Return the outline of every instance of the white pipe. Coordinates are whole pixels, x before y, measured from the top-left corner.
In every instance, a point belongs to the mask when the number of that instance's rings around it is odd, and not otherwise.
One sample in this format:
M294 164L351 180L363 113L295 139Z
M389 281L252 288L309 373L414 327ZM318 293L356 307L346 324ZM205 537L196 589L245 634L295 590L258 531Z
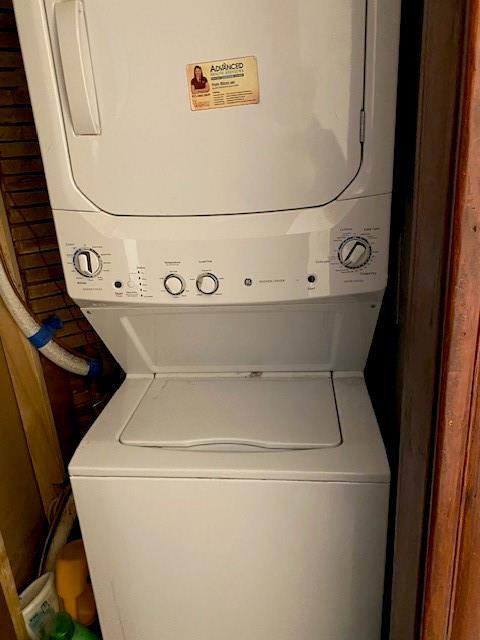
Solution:
M32 318L19 299L16 292L10 283L9 279L5 271L2 261L0 261L0 296L3 300L9 312L27 339L36 334L42 327ZM89 362L70 353L51 340L45 345L39 348L40 352L51 361L67 371L84 376L88 375L90 368Z
M67 542L76 519L77 514L74 499L71 493L63 509L59 520L53 533L44 562L41 564L39 573L54 571L57 557L59 552Z

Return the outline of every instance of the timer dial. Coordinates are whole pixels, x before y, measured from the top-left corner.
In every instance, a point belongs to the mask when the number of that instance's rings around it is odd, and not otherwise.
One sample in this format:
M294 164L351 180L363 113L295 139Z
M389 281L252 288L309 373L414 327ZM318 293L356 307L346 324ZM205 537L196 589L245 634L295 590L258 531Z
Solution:
M338 256L342 265L350 269L357 269L363 267L371 259L372 249L368 240L362 237L350 237L343 241L339 249Z
M182 294L185 289L185 285L183 279L178 275L174 274L170 274L165 277L164 281L164 285L166 290L170 295L177 296Z
M77 272L83 276L91 278L98 276L102 269L102 262L98 253L91 249L86 248L84 249L80 249L76 251L73 257L73 265Z
M199 275L196 282L197 288L200 292L206 295L212 295L217 291L219 287L219 283L218 279L214 274L210 273L205 273L200 275Z

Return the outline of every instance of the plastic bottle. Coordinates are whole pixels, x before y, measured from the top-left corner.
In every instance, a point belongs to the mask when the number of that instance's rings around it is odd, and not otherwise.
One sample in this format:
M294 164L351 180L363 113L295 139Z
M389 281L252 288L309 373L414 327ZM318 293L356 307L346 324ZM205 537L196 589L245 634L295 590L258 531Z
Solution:
M56 614L48 620L43 629L42 636L42 640L98 640L98 637L88 629L74 620L67 612L61 612Z
M75 540L65 545L58 555L55 570L55 579L57 592L63 604L61 608L71 615L73 619L89 627L96 619L96 607L92 587L88 580L89 573L85 551L82 540Z

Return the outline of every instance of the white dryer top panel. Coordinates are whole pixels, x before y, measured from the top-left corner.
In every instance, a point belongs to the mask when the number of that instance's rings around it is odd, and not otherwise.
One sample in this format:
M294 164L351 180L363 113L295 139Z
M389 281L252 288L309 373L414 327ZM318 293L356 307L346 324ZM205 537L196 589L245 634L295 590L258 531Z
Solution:
M139 0L133 4L124 0L45 0L65 124L73 179L81 192L97 207L109 213L124 215L197 215L259 212L319 206L337 198L354 178L362 162L360 125L364 99L366 0L213 0L191 1ZM196 81L192 83L196 65L200 66Z
M177 448L191 447L228 450L275 449L309 449L340 446L341 439L332 381L329 373L293 377L289 374L255 376L189 376L173 378L156 377L121 435L120 442L129 445Z

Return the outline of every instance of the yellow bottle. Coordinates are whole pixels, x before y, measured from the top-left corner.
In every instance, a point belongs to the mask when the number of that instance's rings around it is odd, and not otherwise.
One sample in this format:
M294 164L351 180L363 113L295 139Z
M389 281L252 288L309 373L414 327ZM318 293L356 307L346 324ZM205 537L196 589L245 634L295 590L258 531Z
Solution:
M76 540L65 545L57 557L55 569L56 586L58 595L62 602L64 610L75 620L82 624L87 626L93 623L96 617L96 607L92 588L89 582L89 570L82 540Z

